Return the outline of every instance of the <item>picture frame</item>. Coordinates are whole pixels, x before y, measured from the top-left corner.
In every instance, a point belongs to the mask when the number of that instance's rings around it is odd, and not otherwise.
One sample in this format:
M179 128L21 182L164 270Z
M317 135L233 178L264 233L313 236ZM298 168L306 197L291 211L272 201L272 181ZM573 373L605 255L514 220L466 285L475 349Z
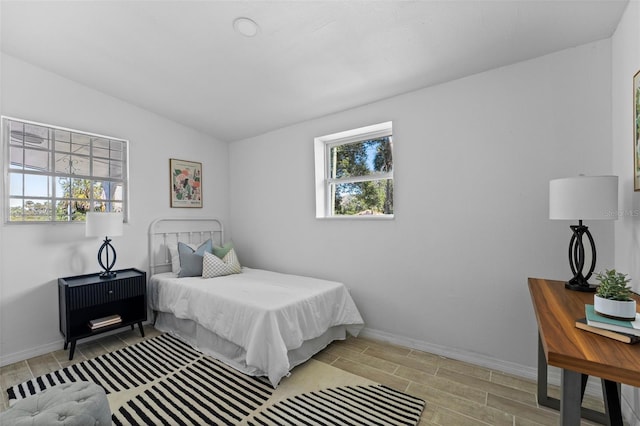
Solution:
M202 208L202 163L171 158L169 166L170 170L170 206L173 208Z
M634 191L640 191L640 70L633 76L633 101L634 105L633 109L634 145L633 144L634 150Z

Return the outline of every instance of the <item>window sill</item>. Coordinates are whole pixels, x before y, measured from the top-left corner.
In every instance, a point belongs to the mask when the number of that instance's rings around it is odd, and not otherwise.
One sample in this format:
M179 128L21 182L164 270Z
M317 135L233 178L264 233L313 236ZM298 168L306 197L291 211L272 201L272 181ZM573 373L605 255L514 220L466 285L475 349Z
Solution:
M359 215L361 216L353 215L342 215L340 216L316 217L316 219L323 220L354 220L363 221L394 220L394 215Z

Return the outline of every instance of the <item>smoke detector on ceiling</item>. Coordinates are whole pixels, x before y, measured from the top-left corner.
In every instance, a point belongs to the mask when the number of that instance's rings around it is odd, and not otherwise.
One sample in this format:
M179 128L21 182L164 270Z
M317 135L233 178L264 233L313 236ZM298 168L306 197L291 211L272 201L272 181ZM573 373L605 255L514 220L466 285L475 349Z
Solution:
M233 25L236 32L246 37L254 37L258 32L259 28L256 22L251 19L244 17L239 17L234 20Z

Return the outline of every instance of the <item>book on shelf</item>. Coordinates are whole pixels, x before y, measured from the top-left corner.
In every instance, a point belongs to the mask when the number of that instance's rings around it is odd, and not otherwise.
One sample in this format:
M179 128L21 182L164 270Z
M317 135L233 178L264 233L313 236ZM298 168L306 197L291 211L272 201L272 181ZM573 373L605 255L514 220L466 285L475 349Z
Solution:
M592 326L589 325L586 318L577 319L575 324L576 328L590 332L606 337L626 343L630 344L634 344L640 342L640 337L632 334L625 333L621 333L613 331Z
M89 325L92 330L103 327L119 323L122 321L120 315L112 315L108 316L95 319L89 321Z
M585 305L585 309L587 324L591 326L616 332L630 334L636 336L640 336L640 314L636 312L636 319L632 321L617 320L600 315L596 313L593 305L590 304Z

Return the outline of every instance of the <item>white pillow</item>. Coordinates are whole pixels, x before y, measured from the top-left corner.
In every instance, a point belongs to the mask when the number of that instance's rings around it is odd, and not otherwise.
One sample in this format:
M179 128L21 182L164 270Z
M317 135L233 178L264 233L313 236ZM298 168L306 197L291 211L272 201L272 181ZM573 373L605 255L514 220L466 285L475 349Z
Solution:
M169 244L168 247L170 253L171 259L172 272L175 274L179 274L181 270L180 259L177 244ZM195 251L197 250L200 244L188 244L184 243Z
M241 266L233 248L221 259L213 254L206 252L204 254L202 276L204 278L210 278L234 274L241 273Z

